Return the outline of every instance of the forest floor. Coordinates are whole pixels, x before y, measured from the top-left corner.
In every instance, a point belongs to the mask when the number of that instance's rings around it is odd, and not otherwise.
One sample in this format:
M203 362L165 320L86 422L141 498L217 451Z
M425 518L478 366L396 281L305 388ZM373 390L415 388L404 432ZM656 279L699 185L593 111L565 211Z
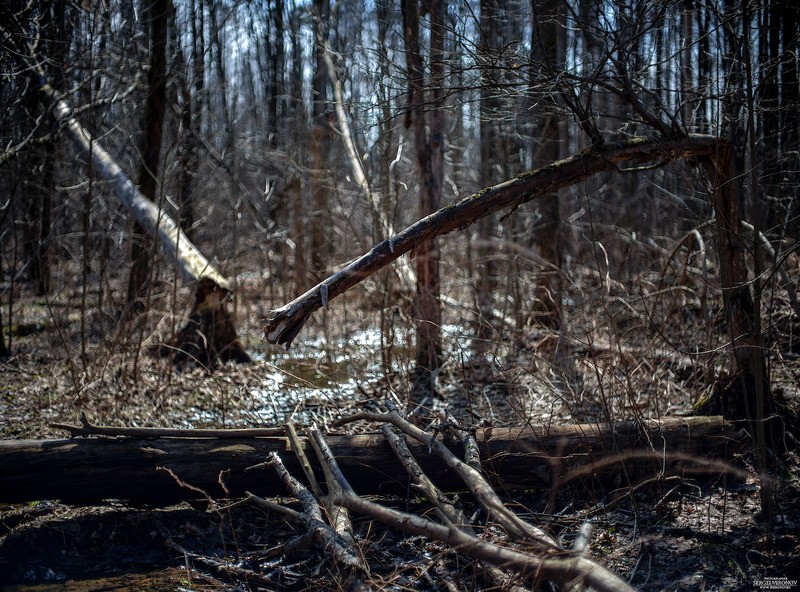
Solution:
M180 315L153 314L122 334L107 314L81 315L74 296L46 301L23 292L15 303L13 357L0 363L0 438L64 438L65 432L49 427L52 422L77 423L80 412L101 425L180 427L256 427L280 425L289 418L301 426L330 421L362 410L378 410L393 402L404 408L409 390L411 334L405 309L399 306L387 311L381 336L379 314L359 311L360 294L314 318L290 351L272 349L260 340L265 314L273 304L252 297L237 310L240 335L256 361L247 365L226 364L211 371L190 367L179 369L147 352L180 324ZM699 312L684 303L679 314L666 305L651 306L646 314L611 298L602 310L608 324L584 314L566 343L572 370L567 378L554 371L554 352L566 346L545 330L527 327L507 339L501 330L482 345L476 344L464 310L452 312L445 328L445 364L438 379L439 399L435 402L466 422L481 418L492 425L574 423L693 414L692 404L709 392L724 369L724 331L709 331L708 318L719 318L718 311ZM271 558L264 551L278 547L298 535L279 515L243 505L221 513L186 504L162 508L134 508L112 501L101 507L72 507L50 499L20 505L0 505L0 589L20 592L60 590L227 590L231 589L328 590L337 586L330 560L309 549ZM774 518L770 526L761 511L762 481L752 472L753 456L746 451L728 461L748 472L746 478L656 479L647 488L621 483L613 490L569 488L560 492L555 510L545 514L550 492L536 489L504 496L505 502L536 525L549 529L567 545L584 522L592 523L591 556L643 591L800 590L800 464L795 449L777 462L773 471ZM371 571L371 585L384 590L488 590L470 559L425 538L401 533L363 518L355 518L356 542ZM774 389L797 409L800 376L793 317L784 311L774 314L771 373ZM385 504L423 515L430 510L418 498L380 500ZM250 584L234 571L237 566L259 573L264 580ZM468 517L474 513L474 501L464 494L462 501ZM368 431L374 427L356 422L350 431ZM161 310L168 309L169 290L164 291ZM212 568L210 558L218 558L225 566ZM682 344L696 343L695 354Z

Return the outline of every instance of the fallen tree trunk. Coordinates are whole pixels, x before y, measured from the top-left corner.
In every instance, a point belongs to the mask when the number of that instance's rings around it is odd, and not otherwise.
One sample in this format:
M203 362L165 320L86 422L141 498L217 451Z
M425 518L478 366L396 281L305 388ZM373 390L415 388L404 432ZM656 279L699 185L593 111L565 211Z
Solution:
M61 128L83 156L91 160L93 169L108 182L117 199L149 234L158 239L169 260L177 267L183 277L197 284L194 305L187 325L172 344L160 351L177 353L178 360L189 358L203 365L213 365L218 359L245 362L251 361L238 339L233 319L224 304L232 293L230 283L192 243L170 215L143 194L124 172L113 158L78 121L69 105L48 85L40 74L36 78L38 91L48 104Z
M198 492L179 486L166 468L184 482L221 498L220 473L230 496L243 496L245 491L255 491L264 496L282 495L283 487L274 477L261 471L244 471L248 467L262 462L270 452L285 453L287 467L295 476L303 473L296 460L286 454L288 437L257 438L107 438L0 441L0 503L53 499L74 503L96 503L105 499L120 499L135 503L168 504L181 500L202 498ZM622 462L631 478L648 478L663 472L717 474L726 470L724 462L731 447L740 445L744 436L733 424L718 417L694 417L645 422L624 422L608 425L531 426L522 428L478 428L476 435L484 470L498 488L549 487L583 479L616 485ZM405 471L380 433L365 435L331 435L326 438L345 475L361 494L404 493L409 489ZM428 447L418 444L409 446L425 473L443 490L464 488L463 482L430 454ZM458 455L464 454L460 443L447 443ZM310 458L314 456L306 438L300 438Z
M113 158L91 135L78 121L69 105L39 76L37 89L50 105L53 114L63 130L81 154L91 159L94 171L107 181L117 199L146 230L150 234L158 239L168 257L176 266L187 280L198 281L203 278L210 279L223 289L230 290L230 283L191 242L168 213L160 208L143 194L123 171Z
M299 332L310 314L328 304L329 300L339 295L408 252L434 238L468 226L484 216L511 207L517 207L532 200L584 180L595 174L616 168L619 163L629 161L677 160L682 158L713 159L725 141L713 136L691 134L684 138L673 140L637 138L585 151L565 159L523 174L464 198L425 217L394 236L377 244L368 252L289 303L271 312L265 330L267 341L289 346Z

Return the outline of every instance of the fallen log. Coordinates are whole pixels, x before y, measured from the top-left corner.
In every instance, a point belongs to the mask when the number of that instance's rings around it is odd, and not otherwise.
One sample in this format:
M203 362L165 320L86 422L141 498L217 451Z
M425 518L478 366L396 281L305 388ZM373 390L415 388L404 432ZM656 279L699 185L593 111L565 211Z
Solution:
M245 469L262 462L270 452L286 452L289 440L285 437L241 438L127 438L122 437L0 441L0 504L55 499L68 503L88 504L110 499L161 505L203 497L196 492L179 486L166 468L183 481L206 492L213 497L222 497L221 478L231 497L243 496L249 490L266 497L284 494L282 485L271 475ZM747 439L740 429L719 417L688 417L642 422L477 429L475 434L484 470L494 486L501 489L559 486L576 478L618 487L621 463L630 479L649 478L660 474L693 473L718 474L727 470L725 463L731 448L740 447ZM326 438L346 477L361 494L406 493L409 486L405 471L380 433L361 435L330 435ZM416 443L409 446L424 472L444 491L464 488L463 482L431 454L428 446ZM294 476L304 474L296 460L285 454L287 467ZM446 443L457 455L463 456L461 442ZM315 457L307 438L299 438L311 458Z

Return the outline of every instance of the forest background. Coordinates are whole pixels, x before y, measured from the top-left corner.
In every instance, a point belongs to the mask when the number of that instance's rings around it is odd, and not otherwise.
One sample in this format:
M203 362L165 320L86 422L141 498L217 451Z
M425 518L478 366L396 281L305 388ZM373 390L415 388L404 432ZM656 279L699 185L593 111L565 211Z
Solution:
M197 2L10 3L6 9L2 131L5 201L2 213L3 351L44 353L29 335L49 328L45 349L69 371L59 383L81 401L109 380L135 384L140 376L142 346L171 342L191 301L171 267L109 192L108 186L60 137L46 101L40 105L33 69L62 93L85 129L233 283L234 305L246 346L271 363L285 356L259 342L267 314L417 219L488 186L571 155L642 136L657 144L705 134L731 142L730 194L744 224L732 230L740 268L739 289L751 292L766 320L752 351L778 354L778 332L792 333L794 291L798 140L797 9L787 2L755 3L439 2L428 5L377 3ZM432 395L442 362L452 370L488 353L484 369L541 366L536 391L600 408L619 398L602 395L604 382L631 394L631 379L641 378L649 394L681 392L680 405L690 405L731 369L724 314L719 251L719 216L711 207L715 178L696 162L665 157L623 164L504 212L484 216L476 225L415 249L415 258L373 277L352 300L359 314L337 305L314 317L316 333L325 335L325 351L293 356L334 359L347 336L367 327L378 329L370 356L388 377L402 365L415 379L390 385L404 399L409 381ZM697 387L635 360L590 371L575 367L575 355L597 350L627 359L630 349L679 355L685 373L703 379ZM768 377L786 377L785 355L768 355ZM663 402L645 413L665 412Z
M59 433L46 424L87 414L99 423L122 425L271 426L289 417L325 421L389 399L405 408L441 406L504 424L637 420L704 411L742 419L777 415L775 398L792 407L797 396L797 218L800 154L797 6L791 0L537 1L291 1L109 0L94 2L7 2L2 9L0 278L3 437L44 437ZM247 365L174 363L162 344L175 344L192 305L193 290L115 198L108 184L67 141L39 88L44 80L68 103L78 121L230 281L239 338L255 361ZM415 221L466 196L577 154L608 159L609 165L590 177L570 179L418 247L352 290L315 312L287 352L262 340L272 312ZM656 148L646 154L611 163L614 148L641 140ZM711 157L694 150L702 138L720 140Z

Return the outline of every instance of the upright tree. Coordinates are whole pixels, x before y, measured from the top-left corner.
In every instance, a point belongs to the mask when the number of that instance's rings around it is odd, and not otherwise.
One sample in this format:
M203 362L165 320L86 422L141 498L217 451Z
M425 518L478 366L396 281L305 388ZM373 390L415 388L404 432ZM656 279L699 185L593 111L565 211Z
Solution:
M190 239L194 239L195 208L194 203L203 121L203 106L205 75L205 51L204 32L205 28L204 7L195 0L191 0L189 17L190 21L188 36L189 60L186 59L176 30L169 32L175 36L176 66L178 73L176 82L179 86L181 99L180 126L182 137L180 152L179 181L177 190L178 220L180 226Z
M446 0L434 0L426 4L429 16L429 81L425 81L420 35L420 19L419 0L403 0L402 5L408 91L408 107L406 125L412 129L419 185L418 196L419 217L425 217L440 207L444 172L444 114L442 106L444 75L444 49ZM439 249L436 239L432 239L415 250L417 281L415 308L416 334L416 369L413 389L416 402L434 393L441 352L441 312L439 266Z
M491 186L499 180L495 157L500 151L500 136L499 125L500 108L498 94L499 77L501 73L497 60L499 49L500 8L497 0L480 0L480 39L478 47L478 61L481 74L479 120L480 146L479 181L481 186ZM492 315L494 307L494 294L497 284L498 267L494 251L498 248L495 239L497 224L495 215L490 215L481 219L477 225L477 244L475 250L477 278L475 284L478 317L477 321L476 340L478 351L483 351L492 337Z
M533 168L556 162L561 156L563 140L564 115L560 108L559 94L554 85L540 86L541 81L551 78L564 69L566 46L564 3L560 0L545 0L534 5L531 42L533 77L537 82L531 83L531 92L537 103L534 132L531 147ZM534 320L556 331L562 330L561 298L562 286L561 275L562 259L560 202L558 194L551 194L536 203L539 217L534 236L534 247L544 266L535 290L533 311Z
M172 8L171 0L146 0L142 16L148 24L150 44L150 67L148 73L148 91L142 125L141 160L138 185L143 195L152 201L157 202L158 177L161 163L161 152L164 120L166 108L166 62L167 26L169 14ZM131 246L131 266L128 285L128 303L140 311L143 304L142 299L146 292L151 259L152 243L145 230L138 222L134 222Z
M313 5L315 24L314 63L312 88L313 96L312 100L311 169L312 217L311 224L311 264L315 273L320 274L330 262L329 258L332 250L328 197L329 190L326 172L328 165L327 157L331 142L327 68L325 62L325 36L327 35L330 6L329 0L315 0Z

